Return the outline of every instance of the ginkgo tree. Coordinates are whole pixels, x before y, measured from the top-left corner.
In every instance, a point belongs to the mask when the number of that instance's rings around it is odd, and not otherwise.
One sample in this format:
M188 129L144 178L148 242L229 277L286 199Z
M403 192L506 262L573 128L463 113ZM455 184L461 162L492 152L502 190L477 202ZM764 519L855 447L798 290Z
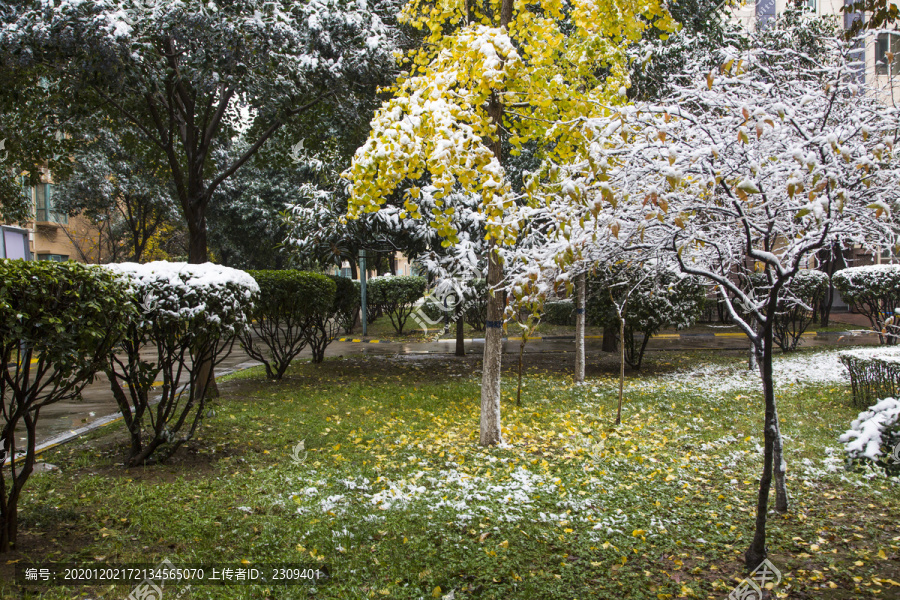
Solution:
M892 216L900 190L900 164L894 147L900 122L897 111L882 104L856 76L854 48L841 39L800 20L776 24L721 49L718 69L685 67L666 102L613 108L607 116L588 120L583 129L592 142L580 160L548 170L547 178L580 202L572 202L570 222L579 227L599 214L609 235L626 239L631 250L670 256L682 272L702 278L719 289L733 320L746 334L758 353L764 405L764 466L759 488L754 539L744 556L750 570L766 559L766 520L773 475L776 483L776 510L787 511L788 503L772 364L774 345L773 328L779 309L795 300L786 293L788 284L816 252L838 241L871 249L897 244L898 230ZM765 279L763 289L750 294L741 282L752 277ZM803 51L802 39L815 32L817 57Z
M504 0L481 2L454 0L411 0L401 12L400 21L423 32L423 43L407 57L407 71L397 80L392 97L375 113L369 138L357 153L347 174L353 189L347 217L378 211L387 196L399 190L405 195L402 217L416 220L440 233L447 247L459 240L452 218L455 208L449 200L451 193L478 194L488 248L487 282L489 294L481 402L481 445L502 443L500 420L500 376L502 308L498 287L503 271L495 248L513 243L520 228L513 185L503 164L528 144L549 157L568 158L585 142L577 123L584 117L602 112L604 104L623 102L629 74L625 48L653 24L662 31L674 30L674 23L659 0L638 4L617 0L580 0L570 3L548 0L527 3Z

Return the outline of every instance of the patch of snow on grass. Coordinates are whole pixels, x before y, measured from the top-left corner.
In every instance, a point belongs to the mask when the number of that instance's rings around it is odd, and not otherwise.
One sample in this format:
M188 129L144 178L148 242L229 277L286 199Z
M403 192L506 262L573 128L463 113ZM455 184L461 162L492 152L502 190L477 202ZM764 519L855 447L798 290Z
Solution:
M632 383L632 388L661 387L720 394L742 390L761 390L761 380L758 370L748 370L745 363L734 365L703 364L691 369L674 372L653 380L645 380ZM849 382L846 369L841 363L837 352L818 352L812 353L795 354L787 357L776 357L773 361L773 372L776 388L782 388L789 385L827 385Z

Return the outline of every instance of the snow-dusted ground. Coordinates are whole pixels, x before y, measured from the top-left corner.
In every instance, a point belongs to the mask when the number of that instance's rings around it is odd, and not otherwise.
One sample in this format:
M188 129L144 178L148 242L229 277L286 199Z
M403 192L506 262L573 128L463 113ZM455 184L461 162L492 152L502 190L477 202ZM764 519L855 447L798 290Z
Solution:
M718 394L742 390L757 390L761 388L759 371L747 369L746 363L732 365L718 365L702 364L692 369L681 370L650 380L643 380L632 383L632 387L636 389L651 387L656 388L661 386L672 390L695 391ZM775 356L773 363L774 377L776 388L783 388L790 385L827 385L849 382L848 372L840 361L838 351L794 354L785 357Z

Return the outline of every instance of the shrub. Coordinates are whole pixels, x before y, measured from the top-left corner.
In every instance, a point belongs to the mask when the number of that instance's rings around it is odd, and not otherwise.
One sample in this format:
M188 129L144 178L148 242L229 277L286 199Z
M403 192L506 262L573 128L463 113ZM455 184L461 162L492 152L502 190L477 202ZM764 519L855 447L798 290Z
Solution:
M344 277L338 277L333 277L337 287L335 299L337 309L336 318L341 328L345 334L351 334L353 329L358 321L361 300L360 283Z
M887 473L895 476L900 475L900 426L900 401L894 398L885 398L859 414L857 419L851 423L851 429L839 437L839 441L844 443L849 465L869 464L882 469Z
M575 310L574 303L570 300L561 300L563 301L547 302L544 305L544 320L548 323L553 325L570 326L575 326Z
M307 337L312 353L312 362L321 363L324 359L324 353L328 345L335 339L342 329L346 329L346 324L349 320L351 329L360 304L359 298L359 284L345 277L333 276L327 276L334 287L330 302L327 306L323 306L312 314L308 330Z
M415 276L397 276L385 275L370 279L367 284L367 300L378 306L382 312L388 315L397 333L402 334L408 318L415 308L416 302L424 296L426 285L426 278Z
M896 349L888 349L876 347L856 349L840 352L839 358L848 370L851 382L854 404L861 407L869 406L879 398L893 397L900 393L900 355Z
M586 299L586 320L593 325L618 330L619 320L610 293L611 286L624 283L630 289L634 282L642 281L629 297L624 317L625 325L624 332L625 360L631 367L640 368L645 350L650 338L665 326L679 329L688 327L696 321L705 302L706 290L697 278L680 276L670 271L650 273L641 267L616 265L589 278ZM643 337L638 346L635 333L640 333ZM627 287L623 284L619 289Z
M228 355L236 338L246 328L252 308L252 298L260 290L253 278L245 272L208 263L200 265L181 263L153 262L143 265L128 263L107 266L131 286L132 300L140 313L129 325L121 346L121 353L111 353L106 372L131 439L131 446L126 462L127 466L164 461L186 441L191 439L202 418L215 367ZM153 382L162 375L161 395L153 404L149 394Z
M6 457L13 459L9 468L0 468L0 552L7 552L16 540L17 505L24 485L32 472L35 460L35 430L41 408L56 402L78 398L83 388L103 365L109 352L121 338L132 310L126 290L109 271L70 262L60 263L41 261L0 260L0 350L4 367L0 372L0 411L3 419L0 434L0 466ZM24 453L17 448L17 435L25 435Z
M774 340L784 353L796 350L802 336L813 320L814 307L819 303L829 287L829 276L824 272L812 270L804 270L798 272L779 293L776 316L773 326ZM753 275L752 281L757 291L764 291L767 287L767 280L763 272Z
M292 362L306 346L315 325L316 317L331 310L335 300L336 283L323 274L291 270L248 271L259 287L259 293L254 296L251 323L240 335L241 344L249 356L263 363L269 379L280 380Z
M868 318L873 329L879 333L881 344L895 344L898 338L895 332L890 331L886 320L893 317L896 309L900 307L900 265L873 265L869 266L847 268L834 274L832 280L835 287L841 294L844 300L852 305L855 310Z

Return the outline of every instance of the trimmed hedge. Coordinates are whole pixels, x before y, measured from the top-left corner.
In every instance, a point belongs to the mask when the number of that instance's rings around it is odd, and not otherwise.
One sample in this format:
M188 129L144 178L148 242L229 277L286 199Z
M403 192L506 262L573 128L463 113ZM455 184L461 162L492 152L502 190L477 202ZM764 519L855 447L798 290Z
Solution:
M327 276L335 290L330 305L324 310L318 311L313 315L307 333L307 337L312 353L312 362L321 363L324 359L325 350L341 331L352 327L359 309L360 301L360 291L359 284L347 278L338 276Z
M576 319L574 303L570 300L563 300L559 301L547 302L544 305L544 321L552 325L569 326L574 326Z
M897 334L886 320L895 316L895 312L900 306L900 265L870 265L872 266L852 267L839 271L832 276L832 282L843 298L847 302L858 312L866 316L869 320L873 330L878 332L882 344L896 344L898 340Z
M2 428L0 432L0 466L6 458L14 458L12 466L0 470L0 552L7 552L15 543L17 506L23 488L33 469L35 461L36 426L41 408L57 402L78 399L83 388L103 366L110 351L123 336L134 311L129 301L127 288L109 271L72 262L0 260L0 358L4 366L0 373L0 401L2 405ZM25 436L24 452L16 445L19 436Z
M410 315L415 310L417 301L423 298L427 284L425 277L411 276L397 276L385 275L370 279L367 283L367 302L379 307L383 313L388 315L397 333L401 334Z
M337 276L331 276L337 286L335 298L335 309L336 313L335 317L340 325L345 334L351 334L354 327L359 320L360 304L361 299L360 282L352 280L348 278Z
M318 317L326 313L330 314L335 301L336 285L333 280L322 274L292 270L248 271L259 287L259 292L254 295L251 325L240 336L242 346L249 356L263 363L268 379L280 380L292 362L308 343Z
M858 407L868 407L882 398L900 396L900 354L894 349L865 348L840 352L838 357L848 370L850 376L854 405Z
M131 447L125 465L131 466L166 460L185 442L191 439L202 418L214 377L214 369L230 352L235 340L247 327L253 304L253 299L259 288L254 279L245 272L208 263L200 265L159 261L146 264L125 263L105 266L130 286L133 304L139 315L130 322L119 352L110 353L106 373L131 438ZM151 408L150 390L158 376L162 377L159 399Z

